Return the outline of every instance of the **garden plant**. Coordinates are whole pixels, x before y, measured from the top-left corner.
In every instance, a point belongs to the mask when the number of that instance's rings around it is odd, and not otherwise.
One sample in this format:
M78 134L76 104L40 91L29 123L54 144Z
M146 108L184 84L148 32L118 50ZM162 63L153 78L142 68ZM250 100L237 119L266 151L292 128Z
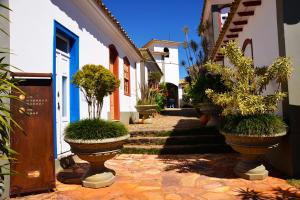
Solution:
M115 171L108 169L103 165L105 161L114 157L121 149L125 141L129 136L128 131L124 125L119 122L102 120L100 119L103 102L104 97L115 91L115 89L119 87L119 80L106 68L100 65L89 64L82 67L74 76L72 82L81 90L84 95L88 105L88 112L89 118L80 120L76 122L71 122L67 127L65 131L65 141L69 143L71 147L71 151L76 154L82 159L88 161L90 164L90 168L82 178L83 186L93 188L105 187L111 185L115 180Z
M264 179L268 174L264 167L259 161L258 156L264 154L269 150L278 146L279 140L282 136L286 134L287 127L281 118L273 113L278 110L278 102L282 100L287 94L281 91L281 87L288 79L292 72L292 65L289 58L281 57L276 59L270 66L264 67L255 67L252 59L246 57L238 46L237 42L233 41L229 41L221 51L231 62L232 67L225 66L210 61L205 64L206 69L210 72L220 74L224 83L229 90L224 92L219 92L207 88L206 93L210 100L223 108L222 114L223 118L223 122L220 129L226 138L226 142L243 155L244 159L236 166L235 171L239 176L249 179ZM277 83L277 89L273 90L269 85L270 82Z

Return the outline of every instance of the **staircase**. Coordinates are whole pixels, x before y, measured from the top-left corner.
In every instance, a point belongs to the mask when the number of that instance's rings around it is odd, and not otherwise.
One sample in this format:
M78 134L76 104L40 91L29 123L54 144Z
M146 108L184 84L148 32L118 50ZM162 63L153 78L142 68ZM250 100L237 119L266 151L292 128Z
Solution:
M201 127L199 121L196 116L198 116L194 109L168 109L161 114L164 116L159 120L163 120L163 117L169 117L168 119L173 120L172 116L177 116L181 119L185 118L184 123L178 123L178 126L168 128L166 127L161 130L155 129L155 122L152 126L152 129L143 127L130 130L131 137L124 146L123 153L144 154L185 154L208 153L218 153L232 151L230 147L225 143L224 138L219 132L216 127Z

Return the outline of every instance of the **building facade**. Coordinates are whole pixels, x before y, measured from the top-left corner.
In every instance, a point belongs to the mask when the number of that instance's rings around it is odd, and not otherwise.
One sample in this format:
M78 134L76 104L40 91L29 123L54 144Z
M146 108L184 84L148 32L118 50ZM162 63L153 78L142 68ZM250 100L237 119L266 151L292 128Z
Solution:
M280 108L277 114L282 116L289 125L289 132L278 149L267 156L273 165L290 176L300 176L300 161L296 158L300 156L300 132L298 120L295 116L300 115L300 97L299 82L300 70L299 66L300 62L299 56L300 48L299 42L300 26L299 13L297 9L300 5L300 1L290 0L237 0L233 1L225 0L206 0L203 11L201 25L208 21L210 32L206 36L210 42L209 58L222 64L231 66L228 60L222 56L218 50L230 40L236 40L239 44L245 55L253 59L255 66L267 66L271 65L275 58L282 56L290 57L294 66L294 72L287 85L283 86L282 90L288 92L288 98L277 106ZM223 25L217 16L222 16L222 9L225 7L230 7L227 19ZM273 91L276 86L272 83L267 86L267 91Z
M167 87L168 91L167 103L167 107L174 107L178 108L180 106L179 103L179 97L178 93L179 89L179 66L178 47L182 44L179 42L170 41L166 40L162 40L152 39L143 46L143 48L148 48L161 70L163 75L161 81L165 83Z

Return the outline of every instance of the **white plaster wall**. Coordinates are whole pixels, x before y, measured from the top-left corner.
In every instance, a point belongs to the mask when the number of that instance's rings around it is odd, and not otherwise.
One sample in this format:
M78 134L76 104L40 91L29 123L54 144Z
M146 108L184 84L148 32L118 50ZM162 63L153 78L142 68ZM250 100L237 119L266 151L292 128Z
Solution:
M109 54L108 45L113 44L115 45L119 54L119 77L121 81L120 90L120 111L135 111L134 106L136 102L135 66L135 62L139 62L137 56L134 51L126 41L114 27L108 23L106 18L101 15L100 10L95 9L95 5L86 1L81 1L71 0L67 1L53 0L29 0L25 1L19 0L10 0L10 6L13 11L11 14L11 29L10 46L14 53L11 57L10 61L12 65L17 66L23 71L26 72L52 73L53 63L53 47L54 19L67 28L79 37L79 67L89 63L100 64L109 68ZM131 97L124 96L123 83L123 57L127 56L131 64ZM80 96L80 114L81 118L87 117L87 105L82 94ZM109 103L109 97L105 97L102 114L102 118L106 118L110 108Z
M300 28L299 22L297 25L295 24L290 25L286 23L284 24L285 34L286 54L286 55L290 57L292 62L294 66L294 69L291 77L288 83L289 99L289 104L292 105L300 106L300 54L299 50L300 44L300 40L299 36Z
M183 103L182 97L183 95L183 90L182 86L179 86L178 93L179 103L179 107L181 107Z
M167 47L169 50L169 57L165 57L164 64L164 69L162 69L164 74L164 78L165 82L173 83L174 84L177 86L179 85L179 65L178 48L176 47L165 45L163 45L155 44L154 49L155 52L163 52L165 47ZM159 65L162 66L162 64Z

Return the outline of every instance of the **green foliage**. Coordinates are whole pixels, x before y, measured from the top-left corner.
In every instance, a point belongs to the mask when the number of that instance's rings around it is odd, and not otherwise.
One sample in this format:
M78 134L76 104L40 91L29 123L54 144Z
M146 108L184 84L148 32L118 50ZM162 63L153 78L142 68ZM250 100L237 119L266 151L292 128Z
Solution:
M276 134L285 132L287 130L287 126L280 117L270 114L262 114L258 115L250 115L246 116L238 115L229 115L225 116L223 121L221 125L221 130L227 133L245 135L274 135Z
M84 93L86 101L87 101L88 105L89 118L100 118L101 111L103 106L103 101L104 97L110 94L116 90L120 85L120 81L107 69L100 65L89 64L85 65L79 70L78 70L73 77L72 83L74 83Z
M166 84L162 83L164 84L160 84L159 87L155 90L154 90L156 94L155 93L156 98L155 96L155 101L158 106L157 107L157 112L161 112L164 108L166 104L167 98L167 89Z
M156 103L156 93L152 88L147 85L143 85L140 87L141 91L141 100L140 98L137 102L137 105L155 105Z
M210 101L205 92L207 90L206 89L210 88L217 92L222 92L226 90L226 88L224 84L222 82L220 75L214 75L207 73L205 73L200 76L198 76L196 80L192 81L192 83L188 90L187 95L191 98L193 103L207 102L211 102Z
M221 49L222 53L230 60L234 67L227 67L210 61L205 64L206 69L213 73L220 74L224 83L229 89L229 91L219 93L211 88L206 90L207 95L214 103L223 107L222 115L241 115L245 116L250 115L256 115L268 113L271 113L277 110L277 103L285 97L286 97L286 93L279 91L281 84L287 81L292 72L292 65L289 58L282 57L278 58L269 66L262 69L253 65L252 59L245 57L235 41L229 41L225 47ZM268 83L273 80L277 81L278 89L272 94L263 93Z
M0 199L4 198L3 197L4 185L4 175L9 175L13 173L9 167L10 163L15 160L14 155L18 153L10 148L9 139L9 134L13 134L13 129L21 128L15 120L11 116L11 108L10 104L9 104L11 100L20 101L17 95L24 94L16 85L17 85L16 81L10 78L9 76L11 72L9 68L15 68L9 64L5 62L5 54L10 54L9 48L1 46L0 49L0 54L4 55L0 57ZM0 24L2 25L9 22L8 15L10 14L7 12L12 11L5 5L0 2ZM1 36L9 40L9 36L6 30L3 26L0 26L0 32ZM11 91L14 90L14 93Z
M298 189L300 189L300 180L298 179L288 179L287 182L291 185L297 188Z
M160 81L162 76L160 72L154 71L156 72L150 72L148 76L149 76L148 79L149 83L152 84L158 84Z
M102 139L120 137L128 134L128 131L125 126L121 123L120 122L106 121L99 119L84 119L82 120L70 123L65 130L65 137L71 139L81 139L85 140Z

